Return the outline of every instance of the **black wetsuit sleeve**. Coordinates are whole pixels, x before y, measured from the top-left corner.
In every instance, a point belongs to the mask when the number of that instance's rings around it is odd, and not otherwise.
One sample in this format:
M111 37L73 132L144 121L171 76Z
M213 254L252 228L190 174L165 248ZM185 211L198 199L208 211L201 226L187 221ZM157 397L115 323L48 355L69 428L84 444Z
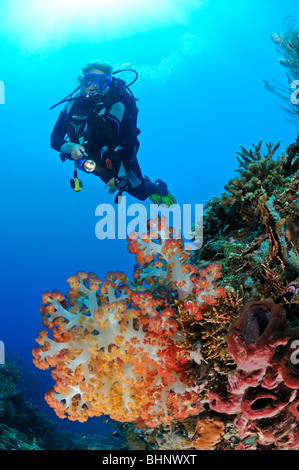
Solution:
M51 147L55 150L60 151L62 145L66 142L65 138L66 134L68 120L67 117L68 117L66 111L62 111L59 116L51 135Z

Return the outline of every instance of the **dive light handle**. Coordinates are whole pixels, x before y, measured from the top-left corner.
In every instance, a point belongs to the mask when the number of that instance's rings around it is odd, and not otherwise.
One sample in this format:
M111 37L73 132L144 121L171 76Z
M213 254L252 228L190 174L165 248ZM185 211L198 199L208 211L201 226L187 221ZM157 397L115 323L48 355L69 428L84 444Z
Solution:
M96 166L96 163L92 160L91 160L86 152L82 152L83 157L77 160L73 160L68 153L60 153L60 157L63 162L67 160L72 160L75 162L76 168L87 173L91 173L95 170Z
M68 153L60 153L60 155L59 155L62 162L66 161L67 160L74 160L70 157L72 156ZM88 159L88 154L86 152L82 152L83 157L82 157L81 161L84 157L85 160Z

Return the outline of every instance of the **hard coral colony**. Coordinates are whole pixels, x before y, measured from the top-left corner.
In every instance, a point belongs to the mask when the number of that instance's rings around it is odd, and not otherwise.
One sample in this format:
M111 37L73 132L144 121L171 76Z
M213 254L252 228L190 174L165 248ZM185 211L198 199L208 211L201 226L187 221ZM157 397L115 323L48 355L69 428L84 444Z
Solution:
M40 346L33 351L35 365L42 369L51 367L56 386L46 394L46 400L61 418L84 421L93 416L109 415L117 422L131 423L150 449L238 449L242 450L299 449L299 257L298 253L299 213L299 138L277 157L278 144L267 143L266 152L262 152L262 141L248 150L243 147L238 153L239 175L228 182L225 193L208 201L203 218L204 240L202 248L195 252L185 251L182 240L175 238L162 219L148 221L148 233L140 238L128 238L128 250L136 256L137 263L132 281L122 272L108 273L103 283L93 274L79 273L69 279L70 291L64 296L56 291L43 295L42 322L52 335L43 330L36 339ZM296 41L298 58L299 34L292 29L281 38L284 54L291 54L285 41Z

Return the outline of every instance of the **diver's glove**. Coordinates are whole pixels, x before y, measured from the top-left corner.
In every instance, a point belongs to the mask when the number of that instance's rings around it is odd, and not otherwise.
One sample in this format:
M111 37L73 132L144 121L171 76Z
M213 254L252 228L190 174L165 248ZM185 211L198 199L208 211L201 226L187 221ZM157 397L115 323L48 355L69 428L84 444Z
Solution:
M110 194L112 194L116 192L117 191L124 190L128 182L127 178L125 177L120 178L116 177L112 177L105 186L104 189L110 188L108 190L109 195Z
M121 198L123 191L127 188L128 182L128 181L127 177L122 177L120 178L116 177L112 177L105 186L105 189L109 187L108 193L111 194L116 193L114 192L118 191L115 197L114 201L116 204L120 204Z
M84 154L86 151L85 147L82 144L70 142L65 142L62 146L60 150L62 154L66 154L73 160L78 160L82 158L83 158Z

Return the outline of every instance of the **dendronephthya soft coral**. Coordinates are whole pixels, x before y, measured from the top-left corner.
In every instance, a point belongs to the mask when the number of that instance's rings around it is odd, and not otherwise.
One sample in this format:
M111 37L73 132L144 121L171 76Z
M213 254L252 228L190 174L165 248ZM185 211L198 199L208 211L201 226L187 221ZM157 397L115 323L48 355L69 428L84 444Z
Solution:
M72 420L85 421L88 417L108 414L114 419L120 421L133 421L141 419L150 426L162 423L167 424L174 416L183 418L198 411L196 388L192 387L184 371L185 358L180 355L181 350L176 344L172 337L178 327L172 319L172 311L167 308L160 311L161 301L153 298L150 292L133 292L124 273L108 273L99 294L96 288L99 284L93 275L80 273L67 281L72 285L67 300L55 292L44 294L43 322L52 332L54 338L50 339L45 331L41 331L37 340L41 347L34 350L34 364L40 368L53 367L52 375L56 382L54 389L46 393L46 400L54 409L59 417L67 417Z
M224 295L224 289L216 285L216 280L221 276L219 264L215 263L202 270L198 270L195 265L189 262L190 253L184 249L182 239L174 237L172 231L165 223L165 219L157 218L149 221L148 228L148 233L143 236L139 239L129 238L129 251L135 254L138 262L142 268L136 268L134 276L137 283L148 283L153 291L157 285L161 285L177 295L178 299L184 301L184 306L196 320L202 319L202 311L214 305L216 299Z
M94 416L110 415L112 419L123 422L137 421L152 426L170 423L174 418L183 419L190 415L198 413L201 408L198 398L199 389L205 384L197 385L189 370L188 361L192 361L192 355L186 350L171 308L171 295L178 295L186 300L186 308L192 294L196 314L205 301L211 301L223 291L214 288L213 279L219 276L217 269L211 268L211 280L200 287L197 270L190 265L180 242L172 238L151 240L145 237L130 243L130 251L134 251L141 266L134 271L139 282L132 283L122 272L108 273L101 287L101 282L95 275L81 272L69 279L70 289L65 297L57 291L43 294L42 322L52 333L51 339L46 331L41 331L37 339L40 347L33 350L35 366L42 369L52 366L52 376L56 382L54 388L46 394L46 400L59 417L82 421ZM151 290L143 283L149 280L151 276ZM204 286L207 291L207 300L203 295ZM158 290L163 283L164 295Z

